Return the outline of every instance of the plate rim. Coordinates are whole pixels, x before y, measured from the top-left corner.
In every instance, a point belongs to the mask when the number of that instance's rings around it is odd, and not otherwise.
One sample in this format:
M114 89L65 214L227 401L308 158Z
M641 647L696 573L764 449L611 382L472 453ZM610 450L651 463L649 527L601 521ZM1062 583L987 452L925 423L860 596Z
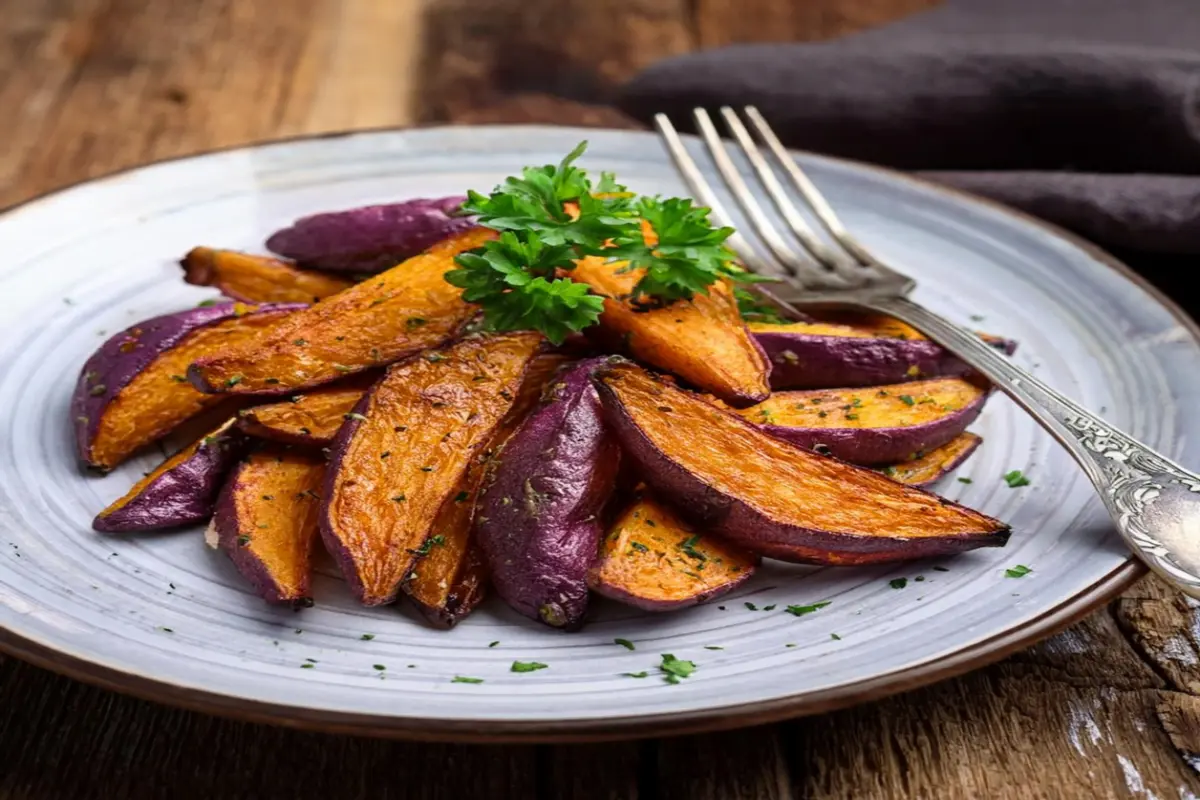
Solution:
M1134 584L1150 571L1132 555L1085 589L1031 619L986 639L917 664L848 684L761 701L645 717L625 716L602 719L517 721L463 720L368 715L265 702L177 684L166 680L114 668L58 650L0 625L0 653L102 689L178 708L241 721L328 733L361 735L419 741L478 743L541 743L614 741L727 730L833 711L912 690L986 666L1069 627ZM998 202L883 166L792 148L796 152L868 172L1011 217L1079 249L1139 287L1174 318L1200 345L1200 325L1152 283L1097 245L1065 229ZM237 151L358 136L401 134L407 131L524 129L533 132L574 130L653 135L650 130L546 125L453 125L433 124L361 128L263 139L187 153L132 165L48 190L0 208L0 224L13 213L87 185L99 184L150 168Z

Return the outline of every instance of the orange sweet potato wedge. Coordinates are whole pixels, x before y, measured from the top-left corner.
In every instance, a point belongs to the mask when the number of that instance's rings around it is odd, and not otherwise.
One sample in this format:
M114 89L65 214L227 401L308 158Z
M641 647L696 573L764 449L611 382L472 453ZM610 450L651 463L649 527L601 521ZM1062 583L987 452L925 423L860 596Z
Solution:
M777 392L764 402L737 412L772 435L810 449L816 449L843 460L862 465L888 464L913 459L916 453L927 451L945 444L961 433L978 417L988 396L987 389L955 377L858 389L839 389Z
M445 502L456 496L473 458L487 445L513 405L527 369L544 342L540 336L529 332L468 337L440 350L430 351L397 364L364 396L332 444L321 530L327 549L337 559L354 594L366 606L392 602L428 538L438 532L432 529Z
M380 376L373 371L353 376L347 380L309 390L280 402L253 406L240 412L238 427L246 433L259 438L283 443L314 447L324 447L330 444L367 389Z
M537 354L530 362L513 406L493 434L489 443L471 462L454 495L443 503L429 534L418 549L419 555L401 588L432 624L444 628L451 628L474 609L486 595L488 574L486 561L472 534L477 499L486 470L492 459L537 402L546 384L558 369L570 361L569 357L553 351Z
M185 310L145 320L111 337L85 363L77 383L71 407L79 456L86 465L109 471L139 449L173 431L178 425L221 402L221 398L200 393L184 378L190 363L197 358L233 347L258 336L305 306L294 304L249 305L231 302Z
M961 434L942 446L921 454L911 460L881 468L883 474L901 483L914 486L926 486L935 482L965 462L983 441L980 436L969 432Z
M424 253L308 308L278 327L249 343L194 362L188 370L188 378L202 392L281 394L326 383L375 367L383 366L430 347L436 347L455 335L477 310L461 298L461 290L443 281L443 274L454 267L454 256L478 247L497 234L487 229L471 228L437 244Z
M656 378L629 362L598 369L595 379L608 419L627 456L637 463L647 483L699 528L757 553L787 561L827 564L865 564L950 554L985 546L1003 546L1010 532L1004 523L924 491L892 481L880 473L811 452L768 435L743 418Z
M601 545L599 562L589 570L588 582L593 591L629 605L651 611L665 611L688 607L726 594L749 578L760 561L755 555L716 537L702 535L669 507L648 494L641 494L623 511L607 533Z
M323 458L282 447L272 447L253 453L237 467L222 490L212 522L218 545L228 554L239 571L268 602L291 604L298 607L312 606L310 583L312 555L318 532L319 502L325 467Z
M290 263L271 257L205 247L194 247L181 261L187 283L199 286L213 286L232 299L248 302L293 302L312 303L341 292L353 285L351 281L309 270L298 269Z
M663 308L642 309L630 301L629 296L641 276L639 269L621 274L622 262L608 263L598 256L579 260L570 278L587 283L595 293L604 297L604 309L599 322L602 337L614 346L621 346L636 359L671 373L700 389L709 392L734 406L746 406L768 397L771 365L741 318L732 292L726 283L713 284L706 295L697 294L689 301L679 301Z

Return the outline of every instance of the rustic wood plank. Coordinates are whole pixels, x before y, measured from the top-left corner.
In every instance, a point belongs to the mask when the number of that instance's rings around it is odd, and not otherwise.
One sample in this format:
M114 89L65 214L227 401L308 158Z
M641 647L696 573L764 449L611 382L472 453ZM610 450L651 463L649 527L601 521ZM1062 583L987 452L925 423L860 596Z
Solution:
M539 796L551 800L649 800L655 795L642 795L639 777L648 769L653 770L654 742L619 742L605 744L548 746L541 748L538 766Z
M1167 681L1171 687L1195 695L1200 695L1200 618L1200 605L1168 586L1155 576L1141 582L1121 598L1114 606L1117 620L1133 644L1141 654Z
M0 660L0 797L448 797L663 798L925 797L1195 796L1200 714L1196 609L1152 580L1144 582L1109 610L999 666L884 702L782 726L637 744L532 748L419 745L320 735L225 721L132 700L68 681L12 660ZM191 3L146 3L141 0L15 0L0 14L0 105L8 115L0 161L0 206L65 183L150 159L285 134L424 120L552 122L618 126L635 125L602 104L620 82L659 57L726 42L834 35L930 4L924 0L811 0L805 3L721 0L473 0L429 0L425 18L419 0L294 0L283 14L271 0L195 0Z
M764 726L731 733L665 739L658 744L657 796L665 800L780 800L791 797L789 767L785 756L786 746L780 739L780 726Z
M425 122L457 120L476 109L494 105L512 94L550 95L593 105L602 104L612 98L615 88L651 62L695 48L687 0L524 0L518 4L508 0L433 0L427 9L424 26L426 31L417 117Z
M48 19L43 12L24 12L30 20L6 35L27 55L0 56L15 68L0 71L0 101L23 121L0 155L0 205L71 182L147 161L278 136L368 126L398 125L411 122L420 7L419 0L379 3L372 0L293 0L284 14L272 0L198 0L192 3L145 3L140 0L57 0Z
M1074 686L1032 676L1012 677L998 670L977 673L944 685L823 718L821 723L806 727L792 740L798 773L805 777L795 794L805 797L862 797L923 798L928 797L1053 798L1189 797L1200 789L1195 773L1173 752L1170 739L1158 717L1160 700L1173 694L1151 689L1133 690Z
M695 26L699 47L709 48L735 43L809 41L828 39L895 20L907 15L939 5L943 0L806 0L802 2L775 2L771 0L695 0Z
M320 734L228 721L126 698L52 675L12 660L0 665L0 744L5 755L0 762L0 798L125 798L202 797L255 800L266 797L326 800L333 798L412 798L450 800L504 796L535 798L537 791L536 749L531 746L483 747L408 743Z
M7 116L3 146L0 150L0 207L17 197L14 187L21 167L32 151L41 141L59 97L70 83L89 45L92 30L104 8L103 0L63 0L59 2L21 3L11 10L6 8L0 27L0 104Z
M1101 611L1076 627L1002 663L960 678L877 703L792 724L791 753L798 797L921 797L1058 798L1067 790L1080 797L1181 796L1200 791L1196 773L1171 749L1172 736L1194 745L1196 724L1156 672L1146 665L1124 637L1110 614Z
M302 120L287 114L279 127L278 134L312 133L361 128L405 125L413 122L420 53L422 0L342 0L326 4L327 21L309 21L313 45L300 61L312 75L294 83L296 88L311 87L311 99L293 98L290 108L303 113Z

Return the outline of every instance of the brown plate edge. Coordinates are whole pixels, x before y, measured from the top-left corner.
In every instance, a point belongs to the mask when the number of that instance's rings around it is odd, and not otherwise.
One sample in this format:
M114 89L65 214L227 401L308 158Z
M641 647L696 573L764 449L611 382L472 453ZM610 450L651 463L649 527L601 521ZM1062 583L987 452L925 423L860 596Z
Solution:
M983 667L1061 631L1114 598L1149 571L1132 556L1091 586L1024 624L933 661L834 688L754 703L655 717L619 717L600 720L531 722L455 721L381 717L297 708L201 691L110 668L65 654L0 627L0 652L81 682L141 699L236 720L328 733L362 735L420 741L475 743L546 743L614 741L721 731L828 712L914 689ZM828 161L841 163L986 207L1026 222L1081 249L1137 285L1163 307L1200 343L1200 326L1172 300L1138 273L1094 244L1062 228L991 200L876 165L814 153L805 153ZM337 138L361 134L396 132L412 128L378 127L249 142L143 163L44 192L0 210L3 215L87 183L95 183L146 167L196 157L266 145Z

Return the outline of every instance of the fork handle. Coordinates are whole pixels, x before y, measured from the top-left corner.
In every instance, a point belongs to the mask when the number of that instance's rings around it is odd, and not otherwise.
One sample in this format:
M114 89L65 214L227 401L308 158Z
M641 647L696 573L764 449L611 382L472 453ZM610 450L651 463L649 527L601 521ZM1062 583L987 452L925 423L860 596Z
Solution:
M1200 598L1200 478L1076 404L1015 364L971 332L903 297L877 298L863 305L908 323L976 369L1038 421L1073 456L1098 490L1120 533L1135 555L1162 577L1193 598Z

